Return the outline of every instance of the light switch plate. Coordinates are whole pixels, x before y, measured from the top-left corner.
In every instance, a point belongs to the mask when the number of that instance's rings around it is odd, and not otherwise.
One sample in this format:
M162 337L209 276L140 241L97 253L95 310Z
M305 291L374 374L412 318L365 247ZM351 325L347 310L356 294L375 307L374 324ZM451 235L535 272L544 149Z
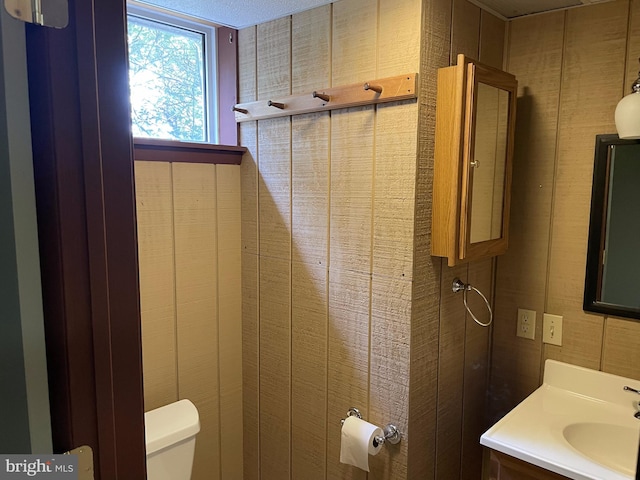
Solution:
M518 309L517 326L517 330L516 335L523 338L534 339L535 337L536 311L524 309Z
M545 313L543 316L543 342L546 343L555 345L562 346L562 329L563 317L558 315L549 314Z

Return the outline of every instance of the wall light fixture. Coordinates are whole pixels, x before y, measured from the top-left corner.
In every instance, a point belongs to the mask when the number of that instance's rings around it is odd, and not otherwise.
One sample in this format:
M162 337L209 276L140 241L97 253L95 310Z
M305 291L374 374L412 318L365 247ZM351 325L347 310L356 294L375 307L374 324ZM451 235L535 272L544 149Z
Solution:
M640 139L640 71L638 77L632 85L632 92L621 99L618 104L615 111L615 123L619 138L632 139Z

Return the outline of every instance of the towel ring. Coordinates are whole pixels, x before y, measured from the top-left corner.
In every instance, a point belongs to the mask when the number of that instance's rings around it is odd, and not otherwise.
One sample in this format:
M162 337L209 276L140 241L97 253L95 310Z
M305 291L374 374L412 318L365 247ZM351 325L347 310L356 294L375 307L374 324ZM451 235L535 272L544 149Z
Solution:
M452 286L452 291L456 293L462 290L463 292L463 302L465 307L467 311L473 319L477 324L483 327L487 327L491 325L493 318L493 314L492 309L489 302L485 296L478 289L474 287L470 284L466 284L462 282L459 278L454 278ZM484 301L487 307L489 314L489 321L486 323L480 322L477 318L472 312L469 307L467 303L467 292L472 290L475 291Z

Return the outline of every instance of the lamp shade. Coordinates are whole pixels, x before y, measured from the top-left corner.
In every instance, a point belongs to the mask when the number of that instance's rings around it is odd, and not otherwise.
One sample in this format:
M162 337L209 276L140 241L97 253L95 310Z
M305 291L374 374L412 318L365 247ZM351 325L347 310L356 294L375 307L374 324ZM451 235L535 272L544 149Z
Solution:
M615 112L615 123L619 138L630 139L640 139L640 92L634 92L622 98L617 105Z

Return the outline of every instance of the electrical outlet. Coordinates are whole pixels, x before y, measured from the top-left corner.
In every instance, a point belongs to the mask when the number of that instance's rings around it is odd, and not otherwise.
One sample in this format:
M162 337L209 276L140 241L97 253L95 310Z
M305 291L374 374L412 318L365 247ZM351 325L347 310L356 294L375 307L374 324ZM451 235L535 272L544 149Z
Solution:
M516 333L518 337L533 339L535 338L535 334L536 312L532 310L518 309L517 327L517 331Z
M543 342L546 343L555 345L562 346L562 329L563 317L561 316L544 313L543 318Z

